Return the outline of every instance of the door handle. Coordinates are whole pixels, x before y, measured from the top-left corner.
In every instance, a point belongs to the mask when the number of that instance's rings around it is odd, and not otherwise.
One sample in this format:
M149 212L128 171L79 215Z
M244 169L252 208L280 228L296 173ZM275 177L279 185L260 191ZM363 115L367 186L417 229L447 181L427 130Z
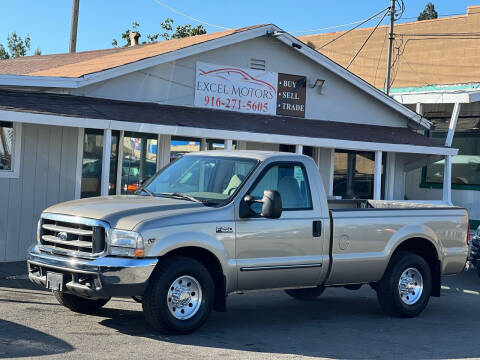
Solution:
M312 232L312 236L315 237L319 237L321 236L322 226L322 222L320 221L313 221Z

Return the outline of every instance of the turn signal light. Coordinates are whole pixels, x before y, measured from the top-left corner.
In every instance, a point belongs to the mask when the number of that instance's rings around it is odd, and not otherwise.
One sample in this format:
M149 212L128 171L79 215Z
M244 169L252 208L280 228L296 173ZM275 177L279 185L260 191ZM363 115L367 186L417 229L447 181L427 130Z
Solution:
M143 249L134 249L134 256L137 257L143 257L144 253Z

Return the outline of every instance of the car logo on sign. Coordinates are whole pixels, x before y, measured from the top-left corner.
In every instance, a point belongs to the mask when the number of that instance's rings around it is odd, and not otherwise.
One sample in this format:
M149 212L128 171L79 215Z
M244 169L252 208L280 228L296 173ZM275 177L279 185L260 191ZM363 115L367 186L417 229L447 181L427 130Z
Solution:
M68 236L69 235L65 232L59 232L57 236L60 240L65 241L67 240Z

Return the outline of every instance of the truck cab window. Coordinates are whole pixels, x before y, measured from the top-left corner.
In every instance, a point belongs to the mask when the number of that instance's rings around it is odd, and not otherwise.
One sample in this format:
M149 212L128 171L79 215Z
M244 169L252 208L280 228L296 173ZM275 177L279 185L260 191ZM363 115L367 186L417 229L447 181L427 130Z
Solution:
M190 196L194 198L212 203L222 204L227 202L243 184L245 180L258 163L256 160L248 159L227 158L211 156L189 156L191 155L180 158L148 181L145 185L147 189L155 195L160 196L168 196L168 194L181 194Z
M253 198L258 199L262 199L264 190L278 190L282 199L283 210L303 210L312 209L312 201L307 177L306 170L303 166L291 164L279 164L271 167L266 171L250 193ZM261 213L261 203L253 203L251 207L254 212Z

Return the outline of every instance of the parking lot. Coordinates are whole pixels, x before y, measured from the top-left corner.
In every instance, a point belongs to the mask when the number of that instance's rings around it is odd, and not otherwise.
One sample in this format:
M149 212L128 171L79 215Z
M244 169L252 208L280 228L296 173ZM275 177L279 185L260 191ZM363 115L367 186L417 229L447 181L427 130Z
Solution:
M315 301L295 301L282 292L274 291L230 296L226 313L214 312L206 325L194 334L185 336L167 336L151 332L144 320L140 305L129 299L114 298L96 316L75 314L58 305L52 295L22 279L0 280L0 358L39 357L61 359L107 358L210 359L261 359L330 358L354 359L359 358L388 358L455 359L480 357L478 337L480 330L480 280L474 271L445 279L441 298L432 298L425 312L416 319L397 319L384 316L379 307L374 291L366 285L356 292L339 288L329 289Z

